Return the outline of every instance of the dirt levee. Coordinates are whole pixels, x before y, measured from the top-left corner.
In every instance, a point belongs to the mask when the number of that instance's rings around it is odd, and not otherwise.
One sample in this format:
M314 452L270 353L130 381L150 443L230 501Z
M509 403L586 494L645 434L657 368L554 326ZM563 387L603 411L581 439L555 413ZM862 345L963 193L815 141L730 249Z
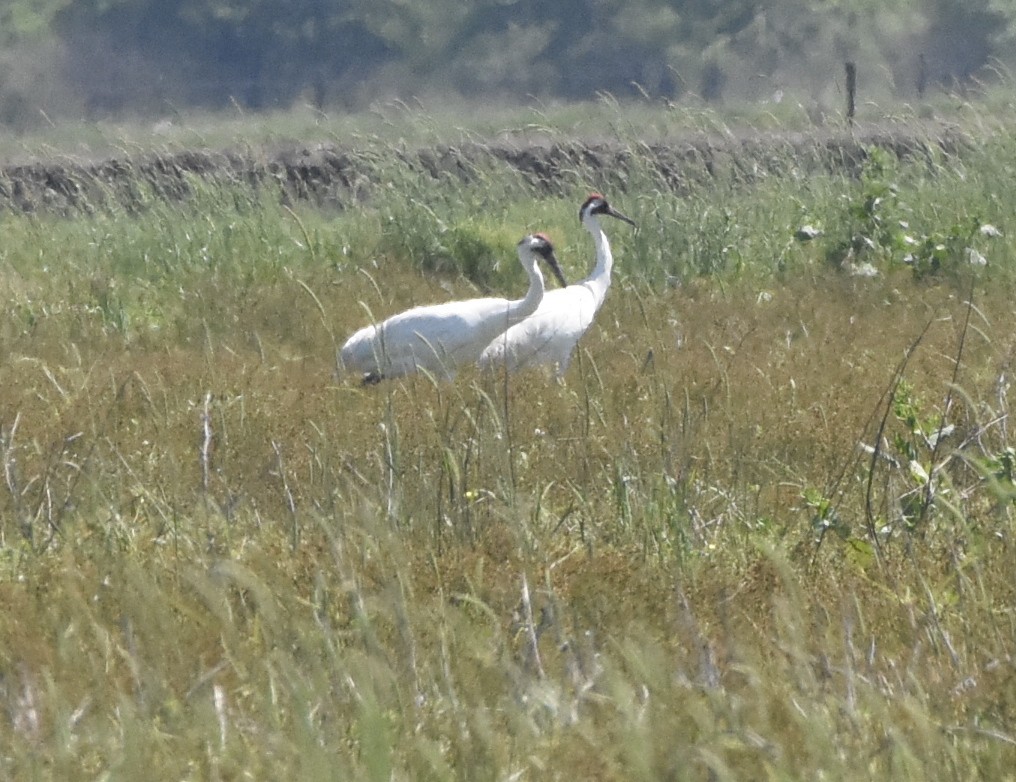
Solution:
M385 161L378 153L334 144L293 144L243 151L189 150L85 162L63 158L0 167L0 210L73 214L113 206L137 210L153 199L185 199L199 181L277 188L281 198L344 208L368 201L373 188L382 181L393 162L425 177L454 177L467 182L494 168L508 167L543 192L565 191L578 178L596 186L622 192L636 168L655 178L660 186L679 193L696 182L724 177L747 182L762 176L829 171L856 172L872 147L882 147L901 157L929 157L955 153L965 145L968 137L958 129L941 126L906 126L857 131L709 136L703 135L650 144L609 142L516 140L423 148L408 152L393 148Z

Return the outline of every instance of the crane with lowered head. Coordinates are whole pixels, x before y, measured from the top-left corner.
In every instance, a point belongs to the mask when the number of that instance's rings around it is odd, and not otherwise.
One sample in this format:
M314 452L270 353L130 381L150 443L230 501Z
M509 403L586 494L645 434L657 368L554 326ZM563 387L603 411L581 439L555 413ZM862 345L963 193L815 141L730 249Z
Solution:
M567 285L550 240L544 233L526 235L517 245L518 258L529 278L529 287L523 299L514 300L487 297L415 307L358 330L343 344L339 354L340 368L361 374L364 385L375 383L383 379L403 376L422 370L445 379L452 379L458 366L477 361L482 351L495 337L535 312L544 298L546 284L538 262L545 263L563 287Z

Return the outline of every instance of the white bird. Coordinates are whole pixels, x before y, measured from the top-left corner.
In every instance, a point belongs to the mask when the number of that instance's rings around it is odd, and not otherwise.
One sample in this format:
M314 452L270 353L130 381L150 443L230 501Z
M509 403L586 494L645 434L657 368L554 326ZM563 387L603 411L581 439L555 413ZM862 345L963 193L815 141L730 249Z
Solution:
M537 260L544 261L563 286L567 285L548 236L540 233L525 236L517 245L518 257L529 278L529 288L524 298L517 300L488 297L416 307L393 316L380 323L361 328L348 339L340 350L340 366L347 370L361 373L365 385L423 370L449 380L459 365L476 362L485 346L500 333L534 313L544 297L545 285Z
M609 289L613 259L609 242L599 223L599 215L608 215L634 225L634 221L613 208L602 195L593 192L582 205L579 212L580 221L593 238L596 251L596 265L591 275L581 282L564 288L548 292L534 314L495 338L484 350L479 361L481 367L489 369L504 366L511 372L538 365L557 365L557 377L563 377L568 367L575 345L590 326Z

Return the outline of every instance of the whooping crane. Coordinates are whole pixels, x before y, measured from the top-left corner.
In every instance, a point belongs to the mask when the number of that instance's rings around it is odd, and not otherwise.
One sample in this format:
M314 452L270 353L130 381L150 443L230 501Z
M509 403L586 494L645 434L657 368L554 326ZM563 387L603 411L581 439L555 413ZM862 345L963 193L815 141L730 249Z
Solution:
M580 222L593 237L596 253L596 265L591 275L582 282L548 292L534 314L495 338L483 351L479 363L484 369L505 366L510 373L527 367L544 364L557 365L557 378L563 377L568 367L575 345L590 326L610 287L613 258L609 242L599 223L599 216L608 215L635 226L635 222L612 207L602 195L593 192L583 203L579 212Z
M529 278L529 288L524 298L517 300L488 297L416 307L393 316L380 323L363 327L349 338L340 350L340 367L361 374L365 385L423 370L445 379L450 379L459 365L476 362L485 346L500 333L535 312L544 297L545 283L537 261L544 261L563 286L567 285L548 236L540 233L525 236L517 245L518 257Z

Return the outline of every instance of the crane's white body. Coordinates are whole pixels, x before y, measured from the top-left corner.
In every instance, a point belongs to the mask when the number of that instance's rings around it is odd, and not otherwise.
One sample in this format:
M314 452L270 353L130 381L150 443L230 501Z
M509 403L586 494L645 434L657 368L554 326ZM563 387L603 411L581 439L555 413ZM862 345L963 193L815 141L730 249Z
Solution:
M516 300L490 297L416 307L393 316L380 323L367 326L354 333L340 349L340 366L346 370L361 373L365 382L397 377L423 370L443 379L450 379L460 365L476 362L485 346L499 334L535 312L544 297L545 283L537 261L544 259L561 282L565 284L550 243L544 235L537 234L525 237L517 246L519 259L529 278L529 287L524 298Z
M479 362L480 366L488 369L502 367L513 373L528 367L543 365L556 366L557 377L563 377L569 365L576 344L591 325L609 290L613 263L613 256L609 242L599 223L598 214L608 214L634 224L630 219L612 209L602 198L594 195L580 209L580 218L585 229L592 235L596 253L596 265L591 275L581 282L547 293L538 308L532 315L495 338L482 352ZM602 204L597 212L591 206L597 197Z

